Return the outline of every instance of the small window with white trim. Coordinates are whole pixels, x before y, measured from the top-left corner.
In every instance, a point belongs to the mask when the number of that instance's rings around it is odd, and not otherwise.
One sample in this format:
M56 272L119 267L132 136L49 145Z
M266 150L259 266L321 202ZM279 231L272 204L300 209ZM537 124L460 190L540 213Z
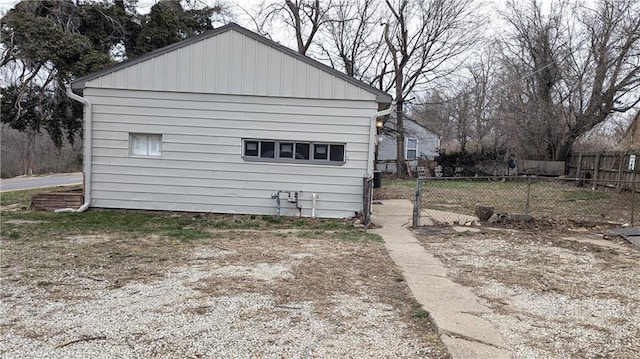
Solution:
M162 153L162 134L139 134L131 133L130 136L130 154L133 156L139 156L160 157Z
M406 160L413 160L417 159L418 145L418 139L416 138L407 138L406 141L406 154L405 156Z

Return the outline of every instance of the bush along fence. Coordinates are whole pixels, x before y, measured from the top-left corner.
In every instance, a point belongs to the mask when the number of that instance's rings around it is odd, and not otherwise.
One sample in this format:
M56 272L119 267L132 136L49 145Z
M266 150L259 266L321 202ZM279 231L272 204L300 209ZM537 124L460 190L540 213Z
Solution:
M489 221L532 220L544 220L571 221L579 223L598 223L640 225L640 182L577 178L515 177L456 177L454 178L418 178L416 186L413 226L430 223L420 223L420 217L425 222L460 224L476 221L485 216Z

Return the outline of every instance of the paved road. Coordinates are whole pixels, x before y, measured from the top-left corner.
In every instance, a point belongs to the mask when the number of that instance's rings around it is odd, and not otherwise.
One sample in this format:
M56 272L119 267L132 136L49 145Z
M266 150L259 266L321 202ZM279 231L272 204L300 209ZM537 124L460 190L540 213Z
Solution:
M83 177L82 173L73 173L71 174L64 174L47 176L33 177L20 177L0 180L0 191L2 192L37 188L59 186L67 186L81 184L83 183Z

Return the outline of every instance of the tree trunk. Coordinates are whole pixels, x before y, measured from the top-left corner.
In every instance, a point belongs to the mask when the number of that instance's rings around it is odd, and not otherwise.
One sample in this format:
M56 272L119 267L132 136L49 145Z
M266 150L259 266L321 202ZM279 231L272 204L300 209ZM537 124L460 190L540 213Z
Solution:
M563 139L556 153L556 157L555 160L558 161L566 161L571 155L571 150L573 145L575 141L575 137L573 136L567 136L567 137Z
M403 106L401 102L396 105L396 130L398 134L397 141L397 146L396 167L397 173L403 176L408 175L408 169L405 160L405 138L403 130L404 129L403 120Z
M25 176L29 176L33 175L33 160L34 154L36 150L36 131L32 129L29 129L27 135L27 147L25 159Z

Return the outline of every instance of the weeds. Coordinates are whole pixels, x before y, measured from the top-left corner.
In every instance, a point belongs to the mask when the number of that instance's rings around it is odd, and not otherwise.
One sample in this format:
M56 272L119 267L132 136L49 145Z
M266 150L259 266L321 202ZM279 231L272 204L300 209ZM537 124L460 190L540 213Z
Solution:
M416 301L412 304L412 316L417 319L428 319L429 317L429 312L423 308L421 304Z

